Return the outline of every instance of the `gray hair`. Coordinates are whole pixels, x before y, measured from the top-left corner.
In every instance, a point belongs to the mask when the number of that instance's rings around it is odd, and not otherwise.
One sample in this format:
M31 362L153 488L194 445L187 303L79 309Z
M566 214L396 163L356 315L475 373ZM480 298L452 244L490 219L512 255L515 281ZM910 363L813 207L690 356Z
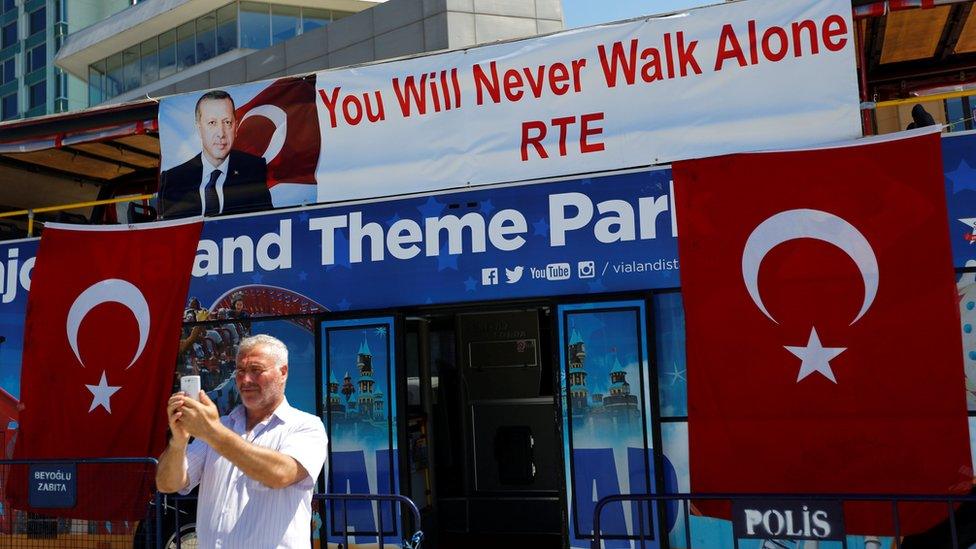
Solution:
M232 107L232 111L236 108L232 96L224 90L212 90L203 94L197 101L195 107L195 119L199 121L200 117L200 105L207 100L227 100L231 102Z
M238 347L237 356L238 359L242 356L250 352L256 347L263 347L264 353L272 359L275 367L279 367L288 363L288 351L286 345L280 340L272 336L265 334L259 334L242 339Z

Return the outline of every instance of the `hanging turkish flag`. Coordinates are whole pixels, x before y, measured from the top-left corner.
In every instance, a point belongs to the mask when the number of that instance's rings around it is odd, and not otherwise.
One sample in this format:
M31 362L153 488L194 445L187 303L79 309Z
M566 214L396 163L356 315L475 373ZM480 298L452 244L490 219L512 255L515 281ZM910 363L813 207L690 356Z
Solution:
M679 250L687 335L690 478L693 493L778 493L945 494L968 493L972 478L959 318L947 226L939 134L929 131L902 138L873 138L851 146L787 152L742 154L681 162L673 165L679 234ZM883 534L893 532L891 504L845 504L847 533ZM901 505L901 533L915 532L947 518L944 504Z
M270 188L280 183L316 184L315 173L319 157L320 143L314 74L299 78L286 78L274 81L252 99L236 109L239 126L234 148L258 156L264 157L267 163L267 182Z
M197 219L129 226L47 225L40 242L28 299L21 381L21 408L14 457L18 460L138 457L157 457L165 446L167 425L165 405L172 388L182 313L202 223ZM22 469L12 471L5 486L12 507L72 518L115 520L132 520L144 517L154 478L154 468L145 464L77 465L74 501L59 494L73 487L62 475L31 477Z

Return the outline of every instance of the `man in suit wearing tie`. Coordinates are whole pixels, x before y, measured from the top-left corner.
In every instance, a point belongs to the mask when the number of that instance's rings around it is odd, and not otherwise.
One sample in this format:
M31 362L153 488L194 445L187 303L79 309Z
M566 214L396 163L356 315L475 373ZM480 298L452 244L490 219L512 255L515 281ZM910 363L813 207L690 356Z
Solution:
M214 90L203 94L195 105L195 122L202 144L202 152L183 164L162 172L160 180L159 201L161 217L168 219L198 215L211 216L269 209L273 207L266 181L267 165L263 158L232 149L238 126L233 99L226 91Z

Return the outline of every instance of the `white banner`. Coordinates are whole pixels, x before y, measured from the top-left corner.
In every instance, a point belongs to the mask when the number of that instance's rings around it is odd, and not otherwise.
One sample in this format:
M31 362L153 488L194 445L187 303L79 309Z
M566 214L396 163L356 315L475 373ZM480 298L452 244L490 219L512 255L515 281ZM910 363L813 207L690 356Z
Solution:
M297 78L228 88L252 153L265 158L274 206L362 198L540 178L661 163L752 150L805 146L861 136L850 2L846 0L744 0L646 20L573 30L547 36L380 64L315 73L314 94L286 92ZM178 166L200 150L200 143L186 138L203 131L193 127L197 93L163 99L160 115L164 170ZM318 138L299 138L296 124L308 131L314 117L294 113L297 96L318 114ZM291 174L302 164L315 167L314 178ZM312 90L311 75L299 82ZM307 161L283 162L300 157Z

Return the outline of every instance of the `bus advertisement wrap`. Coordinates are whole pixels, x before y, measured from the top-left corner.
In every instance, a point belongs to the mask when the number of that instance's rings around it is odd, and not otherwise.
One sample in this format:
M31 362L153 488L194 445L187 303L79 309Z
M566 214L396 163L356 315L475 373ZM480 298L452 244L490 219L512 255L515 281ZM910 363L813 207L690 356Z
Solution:
M861 136L850 5L840 0L788 2L749 0L667 16L580 29L545 36L391 62L330 71L163 98L159 113L162 160L161 213L169 218L205 212L234 213L267 205L284 206L395 195L649 165L740 151L805 146ZM205 185L219 188L208 207ZM216 166L222 170L210 183L208 176Z

